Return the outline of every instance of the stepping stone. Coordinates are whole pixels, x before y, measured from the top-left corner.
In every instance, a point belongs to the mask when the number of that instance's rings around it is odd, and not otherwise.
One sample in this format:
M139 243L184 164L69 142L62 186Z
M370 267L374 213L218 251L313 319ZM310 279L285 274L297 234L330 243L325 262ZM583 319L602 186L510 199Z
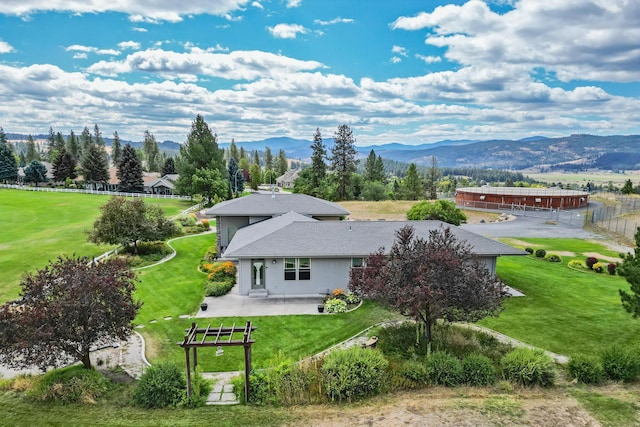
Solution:
M173 319L172 318L172 316L168 316L164 317L164 319L165 321Z
M190 317L189 315L185 314L184 315L180 315L179 318L182 319L186 319Z
M157 323L157 320L153 319L155 320L152 320L148 323L153 323L151 324L156 323Z
M144 328L145 325L141 324L136 326L137 329L141 329Z

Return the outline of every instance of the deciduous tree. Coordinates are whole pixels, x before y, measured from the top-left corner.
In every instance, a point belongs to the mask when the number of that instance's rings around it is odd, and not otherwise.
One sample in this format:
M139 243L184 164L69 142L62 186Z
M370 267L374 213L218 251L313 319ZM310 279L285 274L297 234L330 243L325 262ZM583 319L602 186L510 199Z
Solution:
M90 348L110 344L117 340L127 339L132 332L132 322L141 306L133 297L136 278L127 261L115 257L98 263L91 263L88 258L61 257L34 274L27 274L21 281L21 297L0 307L0 362L13 367L25 367L35 365L43 369L57 366L61 363L80 361L86 369L91 369Z
M454 202L441 199L434 202L422 201L411 207L407 214L407 219L412 220L439 220L454 225L458 226L467 219L463 211L456 206Z
M200 194L205 197L209 204L213 201L215 196L225 199L227 196L229 185L227 180L223 179L218 169L209 169L202 168L197 169L192 179L192 185L196 194Z
M436 320L441 319L448 321L477 321L489 315L495 315L500 312L504 285L488 271L482 261L473 254L471 247L467 242L458 240L449 228L431 230L427 239L416 236L413 227L406 226L397 231L395 241L388 254L381 250L368 256L364 268L352 268L350 276L349 289L358 294L379 302L413 318L424 325L424 336L431 343L431 329Z
M166 218L161 208L156 205L147 205L140 197L130 200L123 197L114 196L104 205L100 209L102 215L94 222L93 229L87 232L89 241L97 244L104 243L110 244L133 245L135 254L137 252L137 241L146 241L163 240L177 234L177 228L174 222Z

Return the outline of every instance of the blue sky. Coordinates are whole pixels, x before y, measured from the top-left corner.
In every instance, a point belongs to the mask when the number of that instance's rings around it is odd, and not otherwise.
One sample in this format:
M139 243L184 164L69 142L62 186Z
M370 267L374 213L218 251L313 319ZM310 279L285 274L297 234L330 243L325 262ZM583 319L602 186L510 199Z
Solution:
M0 0L0 124L7 133L47 133L50 127L65 134L98 124L106 137L117 131L122 139L141 140L146 129L159 140L184 141L195 115L201 113L222 142L258 140L279 135L310 140L317 126L325 137L331 137L340 123L350 124L360 146L396 142L415 144L448 139L516 139L536 135L559 136L577 133L602 134L640 134L640 2L629 0L493 0L489 1L341 0L145 0Z

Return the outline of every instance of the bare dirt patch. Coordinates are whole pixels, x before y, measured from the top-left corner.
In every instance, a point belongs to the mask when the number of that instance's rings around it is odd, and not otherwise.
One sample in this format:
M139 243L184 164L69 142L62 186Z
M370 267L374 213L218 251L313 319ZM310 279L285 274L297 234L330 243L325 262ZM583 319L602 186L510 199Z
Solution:
M555 254L559 256L572 257L574 257L576 254L574 252L570 251L557 251L553 250L555 251L550 251L547 253Z
M523 241L518 239L508 238L510 239L503 239L513 245L527 247L541 247L542 245Z
M611 262L621 262L622 260L621 258L617 257L606 256L596 252L588 252L583 254L588 257L593 257Z
M427 425L448 426L520 426L524 425L539 426L596 426L600 425L581 405L562 388L541 390L520 390L512 394L492 393L482 389L460 388L452 389L433 388L426 390L401 393L373 399L363 403L346 406L336 406L330 405L291 408L298 418L297 426L423 426Z

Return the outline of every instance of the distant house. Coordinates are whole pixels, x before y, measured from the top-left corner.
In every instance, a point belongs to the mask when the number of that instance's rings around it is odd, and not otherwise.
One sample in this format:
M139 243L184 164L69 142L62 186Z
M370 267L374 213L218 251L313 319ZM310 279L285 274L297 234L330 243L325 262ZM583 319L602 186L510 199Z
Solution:
M276 185L281 188L285 188L290 189L294 187L295 180L297 179L299 175L300 169L294 169L288 171L284 174L276 178Z
M153 181L152 179L149 183L145 183L145 192L154 194L169 195L173 195L175 188L175 183L180 175L176 174L168 174L161 177L156 177Z
M40 162L46 169L46 176L49 181L53 181L54 178L53 173L53 167L51 163L49 162L44 161L40 161ZM24 182L25 175L24 170L28 165L24 167L19 167L18 170L17 183L19 184L23 184Z
M348 288L350 269L363 267L366 257L381 248L388 251L394 243L396 231L406 225L413 226L417 236L428 238L429 231L443 227L450 227L458 239L469 243L491 273L495 274L497 256L527 254L525 252L465 230L439 221L320 221L292 211L282 215L238 229L222 257L238 262L238 286L240 295L300 295L325 294L336 288Z
M295 211L302 215L319 220L338 220L350 213L338 204L303 194L269 194L257 193L251 195L221 202L206 210L205 216L216 219L218 254L223 254L236 232L242 228L286 213L290 211Z

